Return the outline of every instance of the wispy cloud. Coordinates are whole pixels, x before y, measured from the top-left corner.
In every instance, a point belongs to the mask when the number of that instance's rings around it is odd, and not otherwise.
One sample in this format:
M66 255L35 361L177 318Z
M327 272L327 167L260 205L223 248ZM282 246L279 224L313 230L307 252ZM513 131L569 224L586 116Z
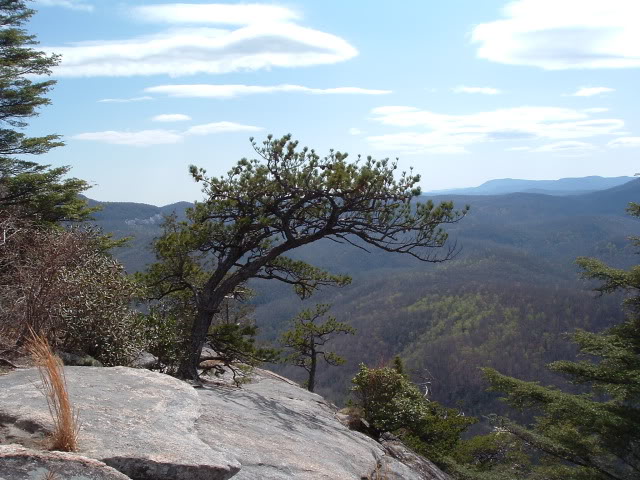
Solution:
M36 3L41 6L53 6L66 8L75 10L86 11L93 11L94 6L82 0L36 0Z
M175 144L183 141L187 136L196 135L202 136L207 135L224 133L245 132L255 132L263 130L261 127L240 124L234 122L223 121L193 126L184 131L157 129L137 131L105 131L81 133L70 137L75 140L93 141L110 144L143 147L147 147L155 145Z
M127 103L153 100L154 99L150 96L138 96L140 97L126 98L109 98L98 100L99 103Z
M90 132L78 134L71 137L72 139L79 140L93 141L111 144L144 147L163 144L173 144L181 142L185 136L177 132L169 130L147 130L130 132L124 131L110 131Z
M278 67L300 67L341 62L357 56L358 51L344 39L332 34L301 26L291 21L299 17L294 11L281 7L259 4L213 5L176 4L139 6L133 12L143 12L148 20L162 23L181 24L155 34L113 41L95 41L78 43L68 46L50 46L43 49L63 55L61 64L54 69L54 75L72 77L153 75L164 74L175 77L202 73L217 74L241 71L253 71ZM211 28L212 23L224 24L226 28Z
M640 137L621 137L610 141L607 145L610 147L615 148L625 147L628 148L636 148L640 147Z
M173 24L215 24L246 25L260 23L278 23L294 21L300 18L297 12L282 6L263 4L196 4L175 3L171 4L159 4L134 7L131 12L134 17L146 22L155 22Z
M529 142L535 140L570 141L604 135L620 134L625 123L619 119L594 119L582 110L554 107L533 107L527 106L461 115L443 114L406 106L387 106L372 109L372 119L380 124L405 129L401 132L367 137L368 141L375 148L387 151L400 151L408 153L466 153L473 144L508 140L512 141L525 140Z
M596 149L596 147L589 143L577 141L562 141L543 145L539 147L530 149L530 152L537 152L559 154L569 156L580 156L588 153Z
M348 132L351 135L356 136L360 135L364 133L361 129L353 127L349 129Z
M607 112L610 110L608 108L598 107L592 107L594 108L589 108L583 109L583 112L588 113L602 113Z
M640 67L640 30L636 27L640 16L640 3L636 0L516 0L507 4L503 11L504 18L476 26L472 32L472 42L478 45L477 55L481 58L505 64L534 66L549 70L580 68L623 68Z
M570 96L585 97L590 97L607 93L615 92L615 89L607 87L581 87L575 92Z
M176 122L187 121L192 120L190 116L183 114L160 114L155 116L150 120L157 122Z
M182 85L163 85L146 88L145 92L157 94L159 93L174 97L226 98L231 98L239 96L257 94L266 94L284 92L292 92L322 95L339 94L368 95L382 95L392 93L390 90L379 90L354 87L320 88L313 88L297 85L291 85L287 84L270 86L265 86L234 84L186 84Z
M502 93L499 89L490 87L472 87L460 85L451 89L455 93L467 93L474 94L495 95Z
M199 125L194 126L185 131L185 135L205 135L235 132L255 132L263 130L263 128L250 125L244 125L232 122L224 121L220 122L217 122Z

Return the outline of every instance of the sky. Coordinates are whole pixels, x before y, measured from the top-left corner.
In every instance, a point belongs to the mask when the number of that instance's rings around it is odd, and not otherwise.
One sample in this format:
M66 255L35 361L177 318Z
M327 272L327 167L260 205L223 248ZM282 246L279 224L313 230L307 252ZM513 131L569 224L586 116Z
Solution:
M405 0L397 2L377 0L318 0L254 3L193 1L189 3L137 0L33 0L37 13L26 27L39 38L41 50L62 55L51 76L59 82L49 96L52 101L28 127L28 135L59 133L67 144L38 159L45 164L72 166L71 174L94 185L87 195L100 201L132 201L158 205L202 199L200 188L188 175L188 165L195 164L214 176L225 174L239 159L255 157L249 138L262 142L268 134L292 136L323 155L331 149L378 158L399 158L400 169L420 173L423 191L474 186L495 178L554 179L566 177L633 175L640 170L640 114L638 88L640 84L640 0Z

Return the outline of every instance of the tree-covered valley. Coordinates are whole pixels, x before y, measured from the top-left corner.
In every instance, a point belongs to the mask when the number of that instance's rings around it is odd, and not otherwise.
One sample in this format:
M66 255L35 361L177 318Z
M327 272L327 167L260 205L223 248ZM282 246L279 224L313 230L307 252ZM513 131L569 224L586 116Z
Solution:
M635 220L624 213L626 205L640 194L640 180L633 180L620 186L580 195L563 196L523 193L488 196L446 196L458 205L470 204L470 212L462 221L448 229L459 251L454 260L439 264L423 264L413 259L374 250L369 252L327 240L300 249L294 256L335 273L352 275L353 284L340 288L328 288L301 302L289 286L258 280L250 285L257 291L252 301L259 338L274 343L297 312L319 301L333 304L332 314L357 329L357 335L336 339L333 346L348 362L341 368L320 370L316 389L338 403L345 403L359 362L381 366L398 354L404 359L414 381L428 387L432 398L450 406L460 406L467 414L482 415L505 412L498 395L486 392L487 385L479 369L489 365L510 376L563 385L563 380L543 367L551 361L574 358L577 350L566 335L578 327L597 332L620 321L623 315L618 296L596 296L591 283L580 279L575 259L582 256L596 257L621 268L633 264L636 257L626 238L639 229ZM174 213L183 216L187 203L159 207L126 203L104 203L94 216L98 225L119 237L132 237L128 243L114 252L130 272L140 270L154 259L150 246L153 237L160 234L163 215ZM275 364L271 368L302 380L296 368Z

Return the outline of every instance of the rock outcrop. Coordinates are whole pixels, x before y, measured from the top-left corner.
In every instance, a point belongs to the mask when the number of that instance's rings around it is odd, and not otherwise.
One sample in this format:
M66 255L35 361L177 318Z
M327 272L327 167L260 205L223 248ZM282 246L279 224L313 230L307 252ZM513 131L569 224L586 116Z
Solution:
M398 445L389 440L386 446L360 433L349 430L336 417L335 408L318 395L308 392L292 382L265 370L256 370L251 382L237 389L231 382L220 381L197 389L171 377L143 370L120 367L111 368L65 367L71 398L79 412L81 426L79 455L101 461L135 480L190 479L278 480L291 479L307 480L324 479L449 480L430 462L416 463L422 458L400 452ZM0 443L20 443L32 447L38 445L52 424L44 396L36 387L40 382L37 370L28 368L0 377ZM0 480L3 476L4 465L0 459Z
M132 480L127 476L101 462L74 454L61 452L46 452L28 449L17 445L0 445L0 480L28 480L54 478L58 480Z

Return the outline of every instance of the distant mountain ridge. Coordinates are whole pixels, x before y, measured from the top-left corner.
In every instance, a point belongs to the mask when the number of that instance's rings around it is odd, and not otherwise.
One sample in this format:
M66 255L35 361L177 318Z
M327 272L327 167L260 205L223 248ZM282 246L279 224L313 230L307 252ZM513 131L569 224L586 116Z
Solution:
M513 179L507 178L490 180L477 187L472 187L456 189L436 190L423 193L427 195L440 195L444 194L465 195L495 195L513 193L536 193L561 196L570 195L578 195L611 188L624 184L635 178L627 176L612 177L588 176L575 178L563 178L556 180L535 180Z

